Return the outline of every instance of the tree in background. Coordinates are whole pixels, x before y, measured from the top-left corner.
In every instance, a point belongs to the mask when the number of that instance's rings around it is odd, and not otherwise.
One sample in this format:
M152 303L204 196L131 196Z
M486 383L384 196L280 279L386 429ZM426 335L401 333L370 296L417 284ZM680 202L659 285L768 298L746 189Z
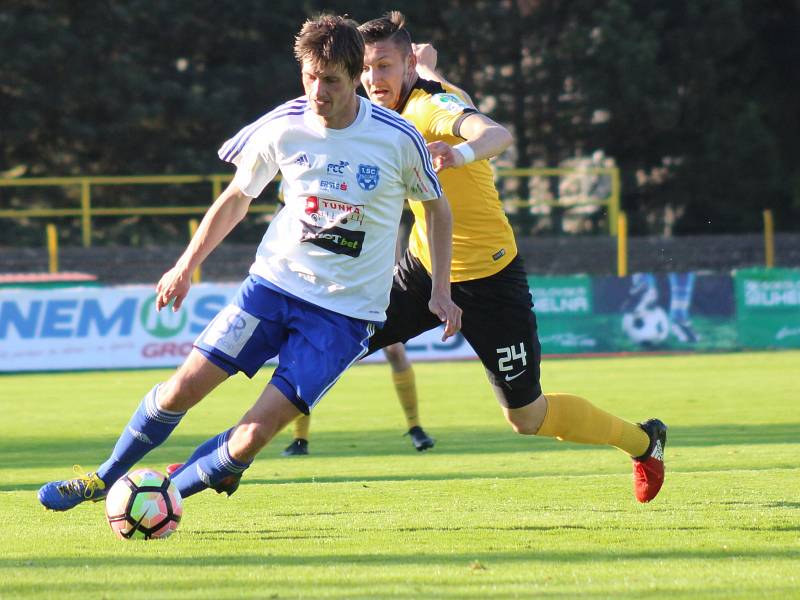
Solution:
M513 129L517 141L512 158L517 166L552 166L600 150L614 159L623 174L623 203L637 233L758 231L761 208L775 208L779 228L800 224L800 48L800 4L782 0L439 0L433 12L429 2L406 0L401 4L415 38L436 43L445 74L470 92L484 110ZM326 7L365 21L399 5L393 2L272 0L200 1L48 2L41 0L8 0L0 5L0 113L0 172L38 176L92 174L207 173L221 170L214 149L231 134L281 101L300 94L291 49L295 32L306 17ZM136 239L142 243L164 237L164 226L177 232L178 222L160 218ZM9 242L24 240L27 229L0 220L0 238ZM50 202L49 195L33 200L1 190L2 207ZM197 191L173 191L168 202L198 204ZM134 193L119 189L111 200L117 205L138 202ZM525 198L527 179L517 191Z

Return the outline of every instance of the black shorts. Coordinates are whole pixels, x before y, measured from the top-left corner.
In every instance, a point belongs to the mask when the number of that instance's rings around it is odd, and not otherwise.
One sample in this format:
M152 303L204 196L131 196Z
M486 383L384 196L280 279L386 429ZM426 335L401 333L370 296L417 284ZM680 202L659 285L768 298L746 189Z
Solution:
M519 408L528 405L541 395L540 374L541 348L537 333L537 325L526 275L521 258L517 256L501 271L489 277L451 284L451 298L463 311L461 332L482 361L499 401L506 407ZM407 251L396 268L385 325L370 338L369 353L397 342L406 342L416 336L439 325L440 321L428 308L432 284L430 275L418 259Z

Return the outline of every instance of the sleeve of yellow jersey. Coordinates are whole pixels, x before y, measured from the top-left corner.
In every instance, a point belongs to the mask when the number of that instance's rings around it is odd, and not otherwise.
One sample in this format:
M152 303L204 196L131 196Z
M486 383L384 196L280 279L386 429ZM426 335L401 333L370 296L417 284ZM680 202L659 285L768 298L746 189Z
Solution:
M432 136L438 139L449 137L458 137L457 126L466 114L478 112L464 102L457 94L448 91L444 93L432 94L426 103L427 113L428 130Z

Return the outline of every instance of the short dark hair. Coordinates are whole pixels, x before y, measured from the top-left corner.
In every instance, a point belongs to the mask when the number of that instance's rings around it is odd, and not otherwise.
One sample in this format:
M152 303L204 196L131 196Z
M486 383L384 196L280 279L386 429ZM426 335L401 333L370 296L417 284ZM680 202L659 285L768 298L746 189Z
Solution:
M299 63L307 60L319 65L342 66L352 79L358 78L363 69L364 53L364 41L356 22L346 17L336 15L324 14L314 19L310 19L305 22L295 40L294 53Z
M381 17L362 24L359 28L366 44L370 44L386 40L392 41L404 54L412 53L412 39L409 32L405 27L405 17L400 11L389 11Z

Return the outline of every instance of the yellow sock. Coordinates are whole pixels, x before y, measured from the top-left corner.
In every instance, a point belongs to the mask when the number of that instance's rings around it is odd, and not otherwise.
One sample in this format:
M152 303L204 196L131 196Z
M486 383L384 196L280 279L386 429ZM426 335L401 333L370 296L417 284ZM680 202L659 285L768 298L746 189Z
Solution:
M293 425L294 439L300 439L309 440L311 419L310 415L302 415L302 414L296 418Z
M611 445L635 457L641 456L647 451L649 444L649 437L639 426L612 415L598 408L585 399L575 395L555 393L546 395L548 406L546 415L537 435L556 438L563 441L600 445Z
M418 413L418 401L413 368L410 367L404 371L396 372L392 372L392 377L395 389L402 408L406 418L409 429L420 425Z

